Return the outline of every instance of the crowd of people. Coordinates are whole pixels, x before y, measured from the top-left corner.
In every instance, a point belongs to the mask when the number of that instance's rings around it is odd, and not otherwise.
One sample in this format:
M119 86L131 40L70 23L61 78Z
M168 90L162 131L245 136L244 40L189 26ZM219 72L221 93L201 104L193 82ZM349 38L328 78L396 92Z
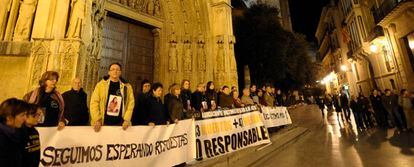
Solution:
M406 89L402 89L398 94L394 93L389 89L385 89L384 93L378 90L373 90L370 96L366 97L362 92L357 96L351 95L350 100L345 92L340 94L336 93L332 95L327 93L325 96L318 96L315 100L322 112L322 116L324 117L324 112L325 107L329 111L335 110L340 118L347 122L351 122L351 111L358 130L369 129L377 126L381 128L396 128L396 132L399 133L403 131L413 132L414 124L414 93L410 93Z
M243 107L248 105L285 106L286 97L280 91L270 85L263 86L260 90L255 84L243 89L240 96L237 87L223 86L218 90L213 81L198 84L195 91L191 91L190 80L183 80L181 84L175 83L169 86L168 93L164 96L164 86L160 83L153 83L144 79L141 84L141 89L135 97L134 91L128 81L122 78L122 66L118 63L109 64L108 75L98 82L90 98L89 109L87 103L87 95L81 86L82 84L80 78L75 78L72 83L72 89L61 94L56 87L60 75L54 71L46 71L39 80L39 87L28 93L22 99L10 98L1 103L0 108L0 160L4 166L38 166L40 158L40 147L39 132L33 127L56 127L60 131L66 126L84 126L91 125L95 131L99 132L102 126L121 126L124 130L133 125L145 125L150 126L172 124L181 120L194 118L202 112L220 109L227 109Z

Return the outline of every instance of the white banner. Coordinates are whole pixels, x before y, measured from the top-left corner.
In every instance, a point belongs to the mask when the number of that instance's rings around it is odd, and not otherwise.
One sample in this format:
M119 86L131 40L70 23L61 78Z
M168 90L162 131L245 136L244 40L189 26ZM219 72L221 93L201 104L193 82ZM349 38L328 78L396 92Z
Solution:
M237 115L196 121L195 126L196 136L197 156L197 160L207 159L217 157L223 155L246 148L253 146L256 146L261 144L270 143L269 136L266 128L263 123L261 113L257 111L251 112Z
M152 166L171 166L186 162L192 161L195 157L195 139L194 120L189 119L181 121L177 124L158 126L133 126L124 131L121 126L106 126L102 127L100 132L96 133L92 127L66 127L62 131L57 131L56 127L50 128L37 128L40 134L41 148L41 166L100 166L112 166Z
M292 123L292 121L286 107L268 107L262 106L261 108L264 120L264 123L267 128L280 126L290 124Z

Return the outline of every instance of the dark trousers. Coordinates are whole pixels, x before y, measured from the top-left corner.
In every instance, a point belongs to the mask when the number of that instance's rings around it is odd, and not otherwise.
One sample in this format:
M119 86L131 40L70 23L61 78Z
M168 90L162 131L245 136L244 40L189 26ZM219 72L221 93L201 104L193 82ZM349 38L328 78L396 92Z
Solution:
M366 128L370 128L374 126L373 125L371 118L371 112L367 110L364 110L362 114L362 120Z
M362 119L362 113L357 112L353 111L354 118L358 129L364 128L364 125Z
M344 113L346 120L350 121L350 117L351 113L349 107L343 107L342 110Z

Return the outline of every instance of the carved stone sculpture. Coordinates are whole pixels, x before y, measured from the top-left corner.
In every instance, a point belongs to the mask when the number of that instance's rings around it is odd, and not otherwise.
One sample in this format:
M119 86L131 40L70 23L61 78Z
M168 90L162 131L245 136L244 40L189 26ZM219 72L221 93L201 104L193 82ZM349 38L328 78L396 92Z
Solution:
M2 4L0 6L0 40L2 40L3 39L6 28L8 18L8 14L10 10L12 2L12 0L2 0Z
M218 43L217 59L217 70L220 71L224 71L225 69L225 58L223 42L218 42L217 45Z
M66 37L69 38L80 38L81 36L83 24L83 22L85 15L85 0L72 0L71 2L71 6L70 19L68 31L67 30Z
M185 52L183 58L184 66L184 70L187 71L191 71L192 69L192 56L191 43L187 41L188 42L184 43Z
M32 29L33 19L37 4L37 0L24 0L21 5L20 7L19 14L14 32L14 35L13 40L17 41L28 40L29 40L29 36Z
M169 55L168 53L169 57L169 71L174 72L178 71L177 70L178 63L177 60L177 55L176 44L178 44L174 41L172 41L170 42Z

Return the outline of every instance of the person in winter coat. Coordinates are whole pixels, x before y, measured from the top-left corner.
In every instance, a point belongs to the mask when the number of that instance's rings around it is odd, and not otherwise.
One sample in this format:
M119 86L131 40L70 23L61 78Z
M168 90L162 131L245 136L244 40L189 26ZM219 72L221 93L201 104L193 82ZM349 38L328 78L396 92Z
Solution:
M64 111L65 107L64 100L60 92L56 90L56 85L59 78L59 74L54 71L48 71L43 73L39 82L39 87L32 91L26 94L23 98L26 102L36 104L43 108L43 117L41 118L38 126L48 126L46 127L54 126L58 126L58 130L63 129L67 123L64 117Z
M237 90L232 92L233 101L233 105L235 108L239 108L244 107L244 105L239 97L239 94Z
M406 124L407 129L412 130L413 130L414 126L414 112L413 105L411 102L410 96L407 90L406 89L402 89L400 95L398 99L398 103L402 108L405 115L406 121L407 126Z
M191 116L192 111L193 113L193 108L191 102L192 101L191 98L192 97L191 95L192 93L190 89L190 81L188 80L183 80L181 84L181 89L180 100L182 101L184 108L184 117L186 118L190 118Z
M215 87L214 82L210 81L207 84L205 94L207 98L208 109L213 110L215 110L217 107L218 99L218 95L216 91L215 92Z
M227 86L223 86L222 91L219 96L219 101L218 105L222 108L226 108L231 109L229 108L234 108L233 101L233 97L230 95L231 91L230 93L230 88Z
M366 128L372 128L374 126L371 117L371 112L369 110L370 105L369 102L368 98L366 98L361 92L358 98L358 100L362 108L362 120Z
M18 132L20 137L21 145L21 149L23 157L22 164L23 162L23 166L28 167L37 167L39 166L40 158L40 142L39 133L36 129L35 127L38 123L38 121L42 114L42 110L39 106L34 104L30 104L30 108L27 112L27 118L25 122L22 127L18 129Z
M321 112L322 116L322 118L325 118L324 111L325 108L324 97L320 95L318 96L317 96L316 100L316 104L317 104Z
M370 94L370 99L372 107L375 113L377 123L379 127L385 128L388 126L387 119L387 113L384 108L382 102L381 96L378 91L379 90L374 89L372 92L371 96Z
M89 113L87 105L87 95L83 90L81 86L81 81L79 78L75 78L72 82L72 89L62 94L65 104L65 109L64 116L68 121L68 125L71 126L84 126L89 125Z
M399 111L398 110L398 98L393 94L392 93L390 89L386 89L385 91L385 95L383 96L382 97L382 103L384 107L388 114L389 119L391 126L396 126L397 130L397 132L400 132L404 128L402 116L401 116Z
M122 125L122 127L125 131L131 124L131 118L133 113L133 109L135 105L135 101L132 87L125 79L121 78L121 74L122 66L118 63L113 63L109 65L108 76L104 77L96 86L93 92L91 97L90 104L91 124L96 132L99 132L102 125L106 125L117 126ZM115 98L117 102L115 110L111 110L109 107L111 103Z
M275 99L273 95L272 94L272 87L269 85L266 86L266 91L264 95L264 98L266 102L267 106L269 106L273 107L275 103Z
M250 91L249 88L245 88L244 90L243 88L243 96L241 98L241 102L245 105L253 105L255 104L253 100L250 95Z
M352 110L357 127L358 131L359 130L365 129L362 116L363 112L362 104L361 103L357 97L353 96L351 96L351 100L352 99L350 103L350 107Z
M197 86L197 87L196 91L192 93L192 103L195 110L195 112L203 112L208 110L208 106L207 101L208 99L205 94L205 87L203 83L199 83Z
M161 98L163 90L163 87L161 83L154 83L151 88L150 93L151 91L151 94L147 99L145 103L144 113L145 119L144 123L150 126L160 125L164 125L169 124L170 118L170 117L163 104Z
M284 102L282 91L279 89L278 89L275 96L276 106L285 106L285 100Z
M15 98L11 98L6 100L0 104L0 162L1 166L8 167L25 167L23 163L23 153L21 149L21 140L17 129L22 127L26 119L26 113L30 108L29 104L21 100Z
M131 119L132 125L145 125L144 122L144 111L145 105L144 107L145 101L150 95L151 83L149 80L145 79L141 81L141 89L140 91L135 98L135 103L134 112L132 113L132 117Z
M351 115L349 105L349 101L347 96L345 92L343 92L340 96L340 104L345 116L346 120L349 122L351 121L350 116Z
M170 117L170 122L176 123L180 120L183 120L184 118L184 106L180 98L180 96L181 90L180 85L174 83L174 84L170 86L169 92L168 94L164 96L164 100L167 111Z
M260 104L258 95L256 94L258 93L257 90L257 86L254 84L253 83L250 87L250 95L252 99L255 104Z

